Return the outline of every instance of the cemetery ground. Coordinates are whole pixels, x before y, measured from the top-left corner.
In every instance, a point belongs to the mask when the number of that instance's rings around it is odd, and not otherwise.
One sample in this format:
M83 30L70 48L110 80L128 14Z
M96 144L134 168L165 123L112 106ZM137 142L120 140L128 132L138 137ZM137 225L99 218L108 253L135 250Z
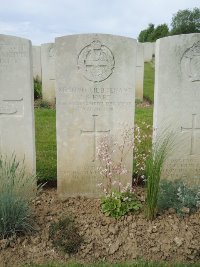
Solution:
M0 240L0 266L33 266L60 267L65 266L66 263L74 267L83 264L87 266L94 266L94 263L100 262L99 266L161 266L199 266L200 256L200 210L190 216L186 211L185 217L181 217L176 214L174 209L169 209L162 213L158 214L155 220L149 221L145 218L144 209L144 205L140 211L136 213L132 213L117 219L107 217L101 212L100 205L100 200L83 197L69 198L61 202L56 193L56 146L55 123L55 109L45 108L35 108L36 130L37 168L39 180L41 183L48 182L32 203L36 231L25 235L15 236L5 239ZM70 250L77 253L62 252L54 242L60 234L59 231L52 239L53 233L48 229L55 229L56 224L62 218L68 218L68 227L73 219L74 223L72 229L78 230L78 236L76 232L71 237L73 240ZM152 125L152 117L153 109L152 105L145 102L137 105L136 112L136 122L147 134L151 134L151 128L146 129L142 122ZM146 63L145 72L145 79L148 75L148 81L145 80L144 95L149 102L153 102L153 70L152 65ZM138 186L136 192L142 204L144 203L144 188ZM152 140L147 139L147 144L143 147L148 147ZM174 262L182 262L182 264L174 264ZM150 263L152 262L166 262L164 263ZM52 264L46 264L52 262Z

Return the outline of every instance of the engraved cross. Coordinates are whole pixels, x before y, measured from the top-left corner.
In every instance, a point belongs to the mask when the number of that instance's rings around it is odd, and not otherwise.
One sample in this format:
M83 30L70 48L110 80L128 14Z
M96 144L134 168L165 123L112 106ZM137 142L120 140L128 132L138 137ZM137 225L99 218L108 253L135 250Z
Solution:
M106 133L110 133L110 130L96 130L96 117L99 115L92 115L93 117L93 129L91 130L81 130L81 134L90 135L94 136L93 137L93 157L92 162L94 162L96 157L96 139L98 134Z
M181 127L181 132L191 132L191 142L190 151L190 155L194 155L195 141L195 133L196 131L200 131L200 128L196 128L196 115L198 114L192 114L192 128L185 128Z
M20 99L11 99L13 100L7 99L0 99L0 118L2 114L3 115L11 116L17 113L18 112L17 108L14 104L16 101L16 103L18 102L22 102L23 100L23 98L18 98ZM0 124L0 152L1 154L2 146L2 130L1 132L2 128Z

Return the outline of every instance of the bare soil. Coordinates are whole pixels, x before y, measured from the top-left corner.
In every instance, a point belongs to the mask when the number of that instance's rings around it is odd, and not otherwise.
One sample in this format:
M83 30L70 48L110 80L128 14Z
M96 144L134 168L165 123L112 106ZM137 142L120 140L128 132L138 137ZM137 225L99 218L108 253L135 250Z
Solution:
M0 266L22 266L22 264L55 262L60 263L72 261L72 262L91 263L102 261L113 262L118 262L133 261L139 258L145 260L177 262L200 262L200 210L191 216L187 215L184 219L177 216L172 209L163 214L158 216L153 222L146 221L143 210L138 214L130 214L118 220L104 216L100 210L100 201L97 199L89 199L84 197L70 198L64 201L60 201L57 196L55 187L52 189L44 189L33 202L33 210L37 227L37 231L29 235L0 240ZM51 240L49 240L49 228L52 222L56 222L66 216L72 216L80 230L80 234L85 239L78 253L74 255L65 254L53 247Z

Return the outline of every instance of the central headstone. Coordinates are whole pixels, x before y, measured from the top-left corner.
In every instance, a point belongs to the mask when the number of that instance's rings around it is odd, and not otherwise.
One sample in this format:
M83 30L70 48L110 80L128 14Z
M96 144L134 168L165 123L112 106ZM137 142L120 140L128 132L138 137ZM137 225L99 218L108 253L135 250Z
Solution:
M51 104L55 104L55 54L54 43L47 43L41 45L41 55L42 75L42 97L43 99Z
M106 135L114 136L119 140L119 130L123 123L134 126L135 77L137 42L130 38L100 34L86 34L82 35L78 35L62 37L56 39L56 93L57 115L57 125L58 191L61 196L85 195L90 196L96 196L99 194L97 184L102 180L97 170L96 152L99 137ZM125 184L131 182L132 166L132 151L130 151L125 163L130 175L122 181Z

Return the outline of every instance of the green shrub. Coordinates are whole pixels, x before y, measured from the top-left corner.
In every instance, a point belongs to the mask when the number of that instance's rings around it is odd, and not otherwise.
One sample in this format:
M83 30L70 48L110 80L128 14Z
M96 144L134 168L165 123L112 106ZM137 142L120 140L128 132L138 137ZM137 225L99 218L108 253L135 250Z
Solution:
M15 234L28 232L33 230L33 221L31 217L31 213L29 203L30 199L35 195L36 181L36 177L27 174L24 166L24 162L21 163L17 161L16 157L12 156L11 158L0 156L0 219L0 238L5 238Z
M113 191L102 198L101 203L101 209L103 213L105 213L106 216L110 216L115 218L119 218L122 216L123 216L129 212L132 212L137 211L141 208L141 204L136 197L134 193L129 190L128 190L124 192Z
M37 76L34 80L34 99L37 99L42 97L42 83Z
M78 250L80 247L83 241L82 237L78 234L78 229L75 225L74 221L68 217L67 217L63 219L60 219L57 223L52 223L49 230L49 237L52 241L53 245L57 248L61 249L63 252L71 254L74 253L78 252Z
M159 189L159 185L162 168L167 158L169 153L172 149L174 144L174 135L171 133L166 132L164 134L164 130L157 139L155 143L153 145L152 151L148 157L146 163L145 169L146 187L147 196L146 199L146 215L147 219L152 220L155 218L157 210L157 205Z
M188 213L192 213L196 211L200 204L200 187L192 186L190 186L178 179L179 180L171 181L165 180L161 181L160 185L160 189L158 201L158 211L162 211L169 208L173 208L179 215L184 216L185 212L184 209L188 207Z

